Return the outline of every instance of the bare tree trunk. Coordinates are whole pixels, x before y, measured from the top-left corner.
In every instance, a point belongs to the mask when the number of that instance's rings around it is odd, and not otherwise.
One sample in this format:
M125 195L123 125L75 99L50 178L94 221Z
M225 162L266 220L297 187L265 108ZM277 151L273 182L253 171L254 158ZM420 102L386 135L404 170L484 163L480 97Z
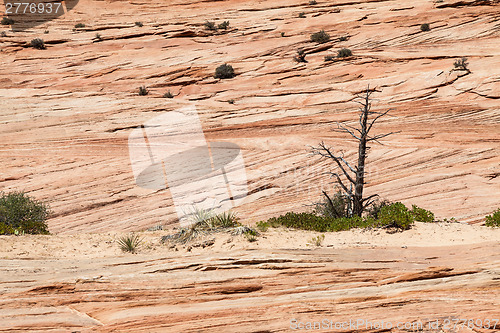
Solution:
M319 147L312 147L312 153L316 155L333 160L342 173L332 172L328 173L333 177L335 177L337 182L340 186L351 203L353 215L361 216L363 212L369 205L373 203L373 199L378 195L372 195L363 199L363 193L365 181L365 164L367 155L368 145L369 141L375 141L381 143L377 140L394 133L381 134L372 137L368 134L375 122L380 118L388 114L389 110L381 113L371 111L370 95L372 94L368 86L365 94L360 102L361 105L359 119L359 128L354 127L337 123L338 127L336 130L350 134L354 138L358 141L358 158L357 165L353 168L343 157L343 152L339 155L334 154L331 149L321 142ZM342 178L345 178L350 185L349 189L345 184ZM371 120L369 119L371 115L377 115ZM354 193L351 189L354 184ZM323 192L330 201L330 198Z

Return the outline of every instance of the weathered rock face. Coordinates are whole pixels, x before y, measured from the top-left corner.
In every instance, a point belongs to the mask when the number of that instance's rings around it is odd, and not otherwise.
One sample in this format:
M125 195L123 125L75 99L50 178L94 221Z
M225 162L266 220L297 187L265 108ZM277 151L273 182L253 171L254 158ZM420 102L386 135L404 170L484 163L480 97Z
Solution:
M392 116L381 121L375 132L401 131L384 140L385 146L373 145L369 156L367 194L378 193L387 199L414 203L434 211L439 218L454 216L462 221L476 222L499 206L500 88L499 1L446 1L441 3L419 0L407 4L391 1L358 1L340 2L320 1L314 6L305 1L272 0L256 3L237 1L124 2L82 0L72 11L58 19L24 32L6 32L6 37L0 37L0 131L2 167L0 171L1 190L24 190L51 203L54 213L49 223L51 232L135 230L161 223L175 223L176 216L169 190L150 191L135 186L126 143L130 131L158 114L192 104L198 109L207 141L232 141L242 148L248 176L249 195L245 204L236 210L249 223L289 210L300 210L319 197L321 187L331 187L329 178L322 174L331 166L308 156L308 146L324 142L344 151L347 158L354 158L357 146L342 134L329 131L338 122L356 122L356 96L368 86L377 88L373 110L393 109ZM217 80L212 77L216 66L229 62L238 74L233 79ZM352 50L354 56L326 63L323 58L344 47ZM218 23L229 19L231 27L213 34L202 26L208 20ZM310 34L323 29L331 35L331 41L319 45L310 41ZM39 51L25 45L36 36L44 39L48 49ZM464 56L468 58L470 72L453 69L453 61ZM293 62L297 49L305 49L307 63ZM137 88L144 85L151 93L138 97ZM419 25L429 22L431 30L423 33ZM76 23L84 23L86 27L72 30ZM175 98L161 98L168 90ZM144 27L134 25L142 20Z
M0 332L40 331L123 332L288 332L298 325L317 322L331 324L351 321L356 325L329 331L342 332L416 332L420 326L427 332L496 332L493 319L498 319L500 259L500 246L497 242L469 245L434 247L343 248L297 249L273 249L267 248L214 252L206 249L195 254L179 255L175 252L121 257L61 258L1 259ZM473 320L473 324L456 330L452 328L458 319L461 326L464 319ZM391 331L387 329L389 323L394 327Z

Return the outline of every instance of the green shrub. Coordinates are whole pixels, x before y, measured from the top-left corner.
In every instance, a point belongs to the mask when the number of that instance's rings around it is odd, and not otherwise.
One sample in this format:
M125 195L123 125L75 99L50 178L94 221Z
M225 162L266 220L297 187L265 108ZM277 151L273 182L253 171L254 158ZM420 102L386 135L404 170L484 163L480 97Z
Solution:
M339 58L343 58L352 56L352 52L351 50L346 48L342 48L342 49L338 51L337 57Z
M149 94L149 92L147 88L145 86L141 86L140 88L139 86L139 90L138 92L139 96L145 96Z
M306 18L306 16L304 12L300 12L302 13L299 13L298 17L301 18Z
M387 206L391 204L391 202L387 200L377 200L371 205L369 207L366 211L367 213L367 215L376 220L379 218L379 215L381 208Z
M137 21L136 23L135 21L135 26L142 27L143 27L143 23L139 21Z
M308 245L310 245L318 247L322 246L323 240L324 242L325 235L323 234L312 238L308 243Z
M5 25L12 25L16 22L12 19L7 17L3 17L1 21L0 20L0 24Z
M228 21L224 21L218 25L217 28L220 29L225 30L229 28L230 24L230 22Z
M433 212L426 210L415 205L412 205L412 208L411 212L413 216L415 221L422 222L433 222L435 217Z
M32 40L31 39L30 46L36 49L42 50L46 49L46 47L44 43L43 39L39 38L36 38Z
M232 78L236 75L232 66L227 64L223 64L216 68L214 78L218 78L223 79Z
M300 48L297 52L297 54L294 58L295 61L299 63L306 63L309 62L305 59L306 55L305 51L301 49Z
M13 192L6 194L0 191L0 234L15 234L19 233L38 234L48 234L46 220L50 213L50 209L48 205L34 199L22 192Z
M339 36L339 41L347 41L349 38L349 36L341 36L340 38Z
M97 41L102 41L102 36L98 33L96 33L95 38Z
M262 229L265 227L276 227L283 226L289 228L322 232L335 231L342 231L354 228L360 228L375 227L379 225L375 220L363 218L356 216L349 218L345 217L339 218L335 218L324 216L319 216L313 213L299 213L289 212L284 215L271 218L265 222L261 222L257 224L258 228Z
M462 59L457 59L454 63L454 68L460 70L464 70L468 71L468 65L467 58L465 57L460 58Z
M397 202L390 205L381 208L379 214L379 221L381 226L388 227L394 227L398 229L405 230L410 229L414 221L414 218L412 212L408 210L406 206L399 202Z
M7 37L7 33L4 31L3 30L0 34L1 37Z
M500 208L499 208L491 215L486 216L486 226L493 227L500 227Z
M230 99L227 101L228 103L233 105L235 102L235 100L234 99Z
M316 5L317 3L317 1L315 0L311 0L310 2L309 0L309 5Z
M424 23L426 24L422 24L420 27L421 31L426 32L426 31L430 31L430 27L428 23Z
M118 240L118 243L122 251L126 252L135 253L140 245L142 241L142 240L138 235L134 234L130 234L130 235L120 237Z
M328 55L324 57L324 61L327 62L332 61L336 58L335 57L331 55Z
M315 204L314 212L317 214L322 216L335 218L348 217L350 202L348 198L339 190L335 193L333 197L327 196L325 191L324 194L323 200Z
M204 24L205 29L209 30L210 31L217 31L217 27L215 23L210 21L206 21Z
M166 92L163 96L165 98L174 98L174 95L170 92L172 91L170 91Z
M225 213L218 214L210 218L209 222L211 229L226 228L235 227L239 225L238 218L236 214L232 212L223 212Z
M323 30L319 31L321 32L313 33L311 36L311 41L318 43L325 43L329 41L330 41L330 35Z
M82 23L78 23L73 27L78 28L84 28L85 26L86 25Z

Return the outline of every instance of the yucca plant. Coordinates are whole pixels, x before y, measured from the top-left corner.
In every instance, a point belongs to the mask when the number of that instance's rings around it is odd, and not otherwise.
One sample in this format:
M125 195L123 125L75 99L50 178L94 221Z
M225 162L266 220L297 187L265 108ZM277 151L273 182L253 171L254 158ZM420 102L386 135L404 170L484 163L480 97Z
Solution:
M211 227L215 229L226 228L234 227L238 225L238 218L236 214L232 212L225 212L212 217L210 220Z
M126 252L135 253L140 245L142 241L142 240L138 235L134 234L130 234L130 235L123 236L118 239L118 243L122 251Z

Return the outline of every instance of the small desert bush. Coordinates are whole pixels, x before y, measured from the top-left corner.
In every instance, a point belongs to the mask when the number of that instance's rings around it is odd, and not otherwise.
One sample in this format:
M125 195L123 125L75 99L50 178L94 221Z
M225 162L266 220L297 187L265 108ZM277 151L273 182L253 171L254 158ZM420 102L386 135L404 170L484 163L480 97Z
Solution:
M308 243L310 245L312 245L318 247L322 246L323 240L324 242L325 235L323 234L312 238Z
M491 215L486 216L486 226L493 227L500 227L500 208L499 208Z
M182 228L175 234L162 237L162 242L172 241L184 244L193 240L200 236L223 231L232 231L233 234L243 234L253 229L240 225L239 220L236 214L231 212L226 212L216 215L213 209L201 209L194 206L192 210L188 215L188 219L190 220L190 226Z
M393 227L397 229L406 230L410 229L414 221L414 217L411 211L403 204L399 202L397 202L390 205L382 207L379 213L379 220L382 226L387 227Z
M123 252L126 252L135 253L140 245L142 241L142 240L138 235L134 234L130 234L130 235L123 236L118 239L118 244Z
M98 33L96 33L95 38L97 41L102 41L102 36Z
M223 64L216 68L215 75L214 73L214 78L218 78L223 79L232 78L236 75L232 66L227 64Z
M328 55L324 57L324 61L327 62L332 61L336 58L335 57L331 55Z
M230 24L230 22L228 21L223 21L222 23L218 24L217 28L220 29L225 30L229 28Z
M462 59L457 59L454 63L454 68L458 70L468 70L468 65L467 58L465 57L460 58Z
M86 25L82 23L78 23L73 27L78 28L84 28L85 26Z
M209 222L212 229L227 228L235 227L239 225L238 218L236 214L232 212L224 212L220 214L218 214L210 218Z
M330 41L330 35L323 30L319 31L321 32L313 33L310 37L311 41L318 43L325 43L329 41Z
M337 56L339 58L343 58L352 56L352 52L351 50L346 48L343 48L338 51Z
M217 29L217 27L215 23L210 21L206 21L204 24L205 29L209 30L210 31L216 31Z
M3 17L1 21L0 22L3 25L12 25L16 22L12 19L7 17Z
M306 16L304 12L300 12L302 13L299 13L298 17L301 18L306 18Z
M172 91L170 91L166 92L163 96L165 98L174 98L174 95L170 92Z
M315 0L311 0L310 2L309 0L309 5L316 5L317 3L317 1Z
M415 205L412 205L412 208L411 213L413 216L415 221L422 222L433 222L435 217L433 212L426 210Z
M339 36L339 41L347 41L349 38L349 36L341 36L340 38Z
M235 102L235 100L234 99L230 99L227 101L228 103L233 105Z
M367 215L376 220L380 217L379 216L381 208L387 206L391 204L391 202L387 200L378 200L373 203L366 209Z
M145 96L149 94L149 93L148 89L144 86L140 86L138 92L139 96Z
M430 25L427 23L423 24L420 27L421 31L426 32L426 31L430 31Z
M43 39L39 38L36 38L32 40L31 39L30 46L36 49L42 50L46 49L46 47L44 43Z
M337 218L348 217L348 213L350 205L350 202L346 196L345 197L340 190L335 193L333 197L328 196L325 191L324 194L323 200L315 204L314 212L318 215L328 217Z
M2 31L0 34L1 37L7 37L7 35L5 31Z
M16 192L6 193L0 192L0 234L17 234L21 233L34 234L48 234L46 220L50 214L50 210L49 206L27 195L23 192Z
M139 21L137 21L136 23L135 21L135 26L142 27L143 27L143 23Z
M299 63L305 63L309 62L305 59L306 55L306 54L304 50L301 49L297 51L297 55L294 58L295 61Z

